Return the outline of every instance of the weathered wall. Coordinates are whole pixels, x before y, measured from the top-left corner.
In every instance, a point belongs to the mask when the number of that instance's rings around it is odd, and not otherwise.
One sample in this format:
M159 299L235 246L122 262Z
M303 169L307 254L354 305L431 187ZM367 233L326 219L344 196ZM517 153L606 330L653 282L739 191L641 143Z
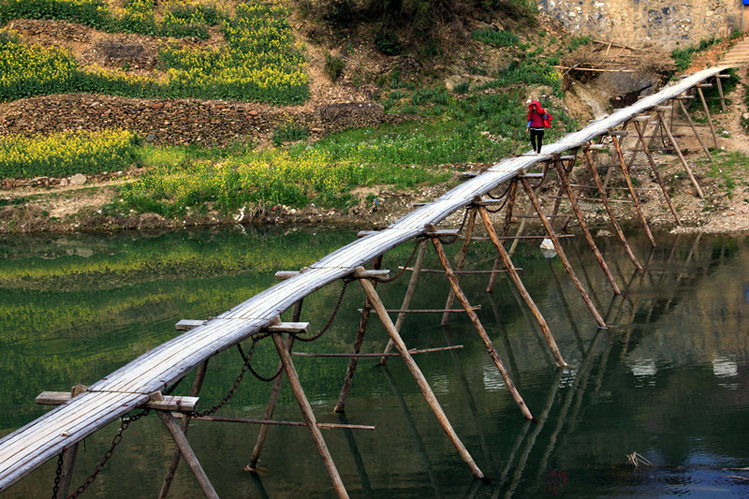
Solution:
M573 34L579 36L590 36L595 39L614 42L638 48L659 48L667 50L694 45L703 39L728 36L733 30L741 28L741 0L539 0L539 9L558 20Z

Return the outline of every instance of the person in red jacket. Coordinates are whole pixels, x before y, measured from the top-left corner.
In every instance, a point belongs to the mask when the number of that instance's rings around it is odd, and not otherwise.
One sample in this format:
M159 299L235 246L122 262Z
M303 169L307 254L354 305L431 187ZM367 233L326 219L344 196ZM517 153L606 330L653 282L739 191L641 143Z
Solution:
M529 99L525 102L529 105L526 132L530 132L530 139L533 150L536 154L540 155L545 128L549 127L551 119L553 119L547 111L543 109L538 101Z

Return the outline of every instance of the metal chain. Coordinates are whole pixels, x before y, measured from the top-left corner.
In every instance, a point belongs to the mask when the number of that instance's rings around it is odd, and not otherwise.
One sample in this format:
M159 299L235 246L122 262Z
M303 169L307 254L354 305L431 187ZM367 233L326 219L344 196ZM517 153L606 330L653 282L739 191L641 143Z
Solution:
M59 453L57 462L57 466L55 476L52 497L52 499L57 499L57 495L59 491L59 487L61 480L62 471L64 454L66 449L64 447L63 450Z
M75 492L68 497L68 499L75 499L84 492L94 481L97 475L101 472L108 461L112 456L116 447L122 440L124 431L128 428L131 423L149 414L151 410L147 409L133 416L126 415L121 418L121 425L113 439L109 448L105 453L102 459L97 465L92 473L81 486L77 488Z
M193 414L192 417L204 417L213 414L223 407L234 395L236 390L241 383L246 373L249 368L249 364L251 360L251 357L247 357L243 364L239 374L235 380L233 385L222 400L212 408Z
M311 342L321 337L329 328L333 322L342 304L343 299L348 286L354 280L350 278L343 279L343 287L340 294L336 305L327 323L318 333L313 336L308 338L304 338L294 333L290 333L290 335L293 339L298 340L302 342Z
M411 254L406 262L398 273L394 277L386 279L371 278L372 281L385 284L393 282L402 276L412 262L415 256L419 246L423 239L423 236L421 236L416 238L414 247Z

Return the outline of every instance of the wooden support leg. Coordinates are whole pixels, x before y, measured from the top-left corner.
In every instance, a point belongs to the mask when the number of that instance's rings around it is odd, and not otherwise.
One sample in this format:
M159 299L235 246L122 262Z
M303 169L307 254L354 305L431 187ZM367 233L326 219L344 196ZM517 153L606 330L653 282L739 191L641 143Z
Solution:
M721 108L722 111L725 112L727 111L725 100L724 93L721 81L720 75L716 75L714 79L716 83L718 90L720 98Z
M415 290L416 285L418 281L425 257L427 246L427 242L426 239L421 242L417 257L411 277L408 284L406 293L401 306L401 310L406 310L408 309ZM404 318L405 320L406 312L402 312L398 314L395 325L397 331L400 331ZM393 340L390 339L383 353L387 354L391 352L394 345ZM379 362L380 365L385 365L387 361L387 356L384 355Z
M599 326L603 328L607 327L603 319L580 282L576 276L574 271L563 249L561 244L550 223L543 211L528 180L525 177L520 179L530 199L532 204L538 215L549 237L552 241L562 264L578 290L586 305L591 312Z
M643 147L643 149L648 159L652 171L659 185L671 212L678 226L682 226L677 213L673 205L664 182L658 171L657 166L648 147L643 135L642 131L638 122L633 123L640 143ZM679 101L679 102L683 109L683 104Z
M78 449L78 443L74 443L70 448L66 448L63 452L63 459L58 490L56 497L66 498L69 497L69 492L72 482L72 477Z
M715 148L718 148L718 143L717 136L711 116L710 112L705 99L704 94L701 87L697 86L697 91L701 101L704 111L706 115L710 130L712 135Z
M305 420L325 465L327 471L339 498L347 498L349 497L338 471L334 463L327 446L317 425L316 419L309 402L305 395L295 367L293 363L285 342L279 334L272 334L275 345L292 389L302 412Z
M432 237L431 240L436 250L449 282L457 297L480 336L488 352L501 374L509 391L519 407L524 416L528 419L534 419L509 375L489 337L467 297L460 287L458 282L445 253L441 243L437 237ZM430 231L434 231L434 226L428 225L427 227Z
M503 231L503 235L505 236L509 233L509 229L511 224L514 206L517 190L517 178L514 176L509 187L508 198L506 209ZM499 254L495 260L486 290L487 294L493 292L493 291L501 261Z
M576 217L581 226L587 242L593 251L595 257L607 278L615 294L620 294L621 292L605 260L599 250L588 228L584 218L579 208L571 186L567 178L565 169L558 160L555 164L562 186L568 197Z
M263 424L260 429L249 462L244 469L252 472L257 471L257 464L269 430L270 424ZM274 381L272 386L268 404L263 419L268 420L272 419L277 402L279 398L284 376L282 371ZM303 305L303 298L293 304L291 318L291 322L298 322L301 317L301 312ZM287 351L292 347L291 337L288 337L286 344ZM279 369L283 364L279 362Z
M501 258L516 287L533 314L540 327L558 367L567 365L561 354L550 330L548 324L525 287L519 275L501 241L499 240L491 222L489 215L485 207L479 205L478 209L485 227Z
M483 479L484 475L476 464L465 446L457 435L422 372L410 354L398 331L390 318L372 283L367 279L360 279L360 283L365 291L384 326L394 343L404 362L416 381L425 398L435 414L441 426L460 455L469 467L476 478ZM361 267L356 271L364 271Z
M698 195L701 199L704 198L703 192L692 172L691 168L681 152L677 142L670 130L671 129L665 128L670 141L676 152L681 162L689 176L692 183L696 190ZM662 112L658 110L659 119L662 119Z
M182 454L178 447L174 453L158 496L161 499L166 498L176 473ZM195 378L189 395L196 398L199 394L207 371L208 359L206 359L197 369ZM186 435L190 422L189 413L182 421L180 427L181 431Z
M468 222L465 235L465 239L456 265L458 272L460 272L463 268L470 244L476 217L476 209L472 207L469 207ZM449 291L445 306L445 311L440 325L443 327L447 325L450 313L449 311L453 304L455 296L454 292L451 287ZM455 278L459 280L459 273Z
M367 297L361 313L359 324L353 347L353 354L355 355L350 358L340 395L334 411L338 413L344 412L347 399L353 380L353 378L358 361L356 354L360 354L364 335L367 326L371 311L371 303ZM380 270L383 257L381 254L374 260L373 267L374 270Z
M79 443L76 443L63 451L63 458L59 484L56 497L67 498L69 495L69 491L72 483L73 473L77 455ZM86 388L83 384L78 384L71 388L71 397L75 397L85 392Z
M192 449L185 435L170 412L158 410L156 412L169 431L183 457L195 476L203 492L207 498L214 498L218 499L218 495L209 480Z
M627 254L632 262L638 270L642 270L642 266L637 259L628 243L626 238L614 214L607 197L599 175L595 168L593 160L591 156L590 150L586 149L584 153L589 171L592 176L602 200L605 208L620 240L625 248Z
M617 137L612 135L612 141L615 147L622 171L631 195L638 216L653 247L657 246L654 238L647 221L642 212L640 205L638 196L633 185L619 145Z
M701 136L697 130L695 125L682 100L678 98L679 105L681 110L684 114L696 138L700 144L703 150L711 162L714 162L712 155L709 150L709 149L703 140Z

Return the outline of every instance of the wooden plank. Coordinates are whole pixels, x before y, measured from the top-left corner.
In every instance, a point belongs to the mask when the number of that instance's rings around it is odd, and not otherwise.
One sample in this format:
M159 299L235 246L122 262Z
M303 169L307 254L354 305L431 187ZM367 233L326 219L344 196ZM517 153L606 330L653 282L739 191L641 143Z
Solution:
M195 412L199 399L198 397L180 396L163 396L161 400L150 400L143 407L150 409L185 412ZM71 392L66 392L44 391L35 398L35 403L41 405L61 405L70 401L72 398Z

